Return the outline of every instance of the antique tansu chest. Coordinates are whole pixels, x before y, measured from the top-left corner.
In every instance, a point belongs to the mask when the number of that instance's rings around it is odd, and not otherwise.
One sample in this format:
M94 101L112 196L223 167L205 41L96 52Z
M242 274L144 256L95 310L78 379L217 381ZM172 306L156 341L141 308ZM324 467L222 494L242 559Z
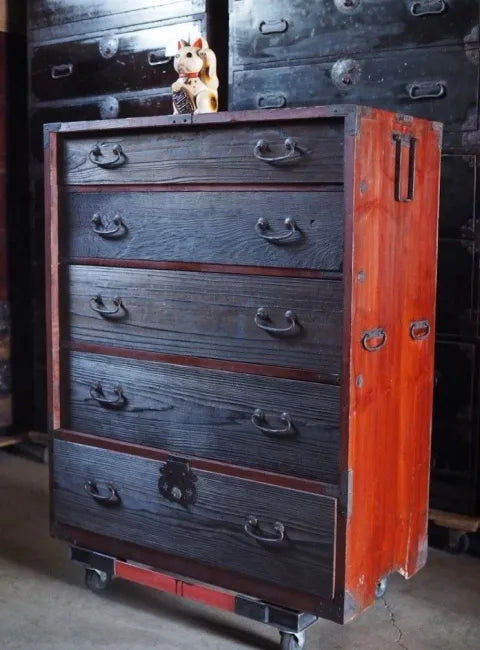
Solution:
M345 623L374 602L378 586L393 571L411 577L425 564L427 552L427 510L433 371L438 196L441 125L357 105L324 107L47 125L45 132L47 219L52 533L72 544L75 559L97 558L97 576L127 575L130 567L151 566L185 587L214 586L228 598L234 592L237 610L272 623L279 612L296 611ZM284 647L302 647L301 620L298 632Z

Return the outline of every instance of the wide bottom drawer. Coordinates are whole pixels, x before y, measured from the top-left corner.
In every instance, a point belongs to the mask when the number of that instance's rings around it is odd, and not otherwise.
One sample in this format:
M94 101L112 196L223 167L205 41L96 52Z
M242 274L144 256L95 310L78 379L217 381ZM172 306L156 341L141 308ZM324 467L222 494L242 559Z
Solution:
M335 554L336 499L191 469L173 461L166 463L88 446L57 440L54 444L54 470L53 489L55 521L197 561L324 598L333 598Z

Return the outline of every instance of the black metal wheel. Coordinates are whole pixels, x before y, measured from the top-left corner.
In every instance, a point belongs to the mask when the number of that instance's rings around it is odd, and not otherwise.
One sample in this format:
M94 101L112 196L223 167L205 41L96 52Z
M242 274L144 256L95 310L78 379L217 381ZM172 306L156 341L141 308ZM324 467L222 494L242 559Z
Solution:
M378 581L375 590L375 597L378 599L382 599L385 594L387 590L388 583L388 579L385 577Z
M470 544L470 539L467 533L458 533L455 531L449 533L449 540L447 550L452 554L461 554L465 553L469 550Z
M281 632L281 642L280 646L281 650L302 650L305 646L306 637L305 632L294 634L283 632Z
M102 571L98 571L94 569L86 569L85 574L85 584L91 591L95 593L99 593L103 592L108 589L111 583L112 579L111 575L107 573Z

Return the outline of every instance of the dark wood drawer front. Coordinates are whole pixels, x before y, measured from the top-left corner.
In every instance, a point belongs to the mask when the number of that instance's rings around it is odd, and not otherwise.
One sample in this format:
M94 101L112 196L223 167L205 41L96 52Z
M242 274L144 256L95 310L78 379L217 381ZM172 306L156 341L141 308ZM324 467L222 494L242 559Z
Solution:
M342 266L343 246L343 192L284 192L280 191L232 192L162 192L133 192L89 193L65 192L62 197L61 221L70 225L64 231L63 256L68 258L81 257L150 260L301 268L340 271Z
M421 46L459 44L478 41L478 3L471 0L332 0L326 2L307 3L302 0L278 0L269 3L256 0L231 0L231 25L232 65L254 65L353 53L411 48ZM419 56L419 67L424 67L424 54Z
M99 37L88 37L83 40L40 45L32 51L31 74L32 92L38 100L46 101L91 95L100 95L125 91L135 91L158 87L169 87L178 77L173 66L173 57L177 50L178 37L188 38L189 33L205 33L204 20L189 20L178 24L157 26L146 29L115 34L111 32Z
M54 447L54 519L62 523L233 571L241 574L326 598L332 598L334 575L336 510L335 499L195 470L196 503L184 507L165 498L159 491L159 481L164 463L124 454L56 440ZM113 503L99 503L86 491L85 483L94 482L101 494L108 493L108 484L120 500ZM282 542L261 543L246 533L245 525L250 532L272 538L284 537ZM250 516L258 519L258 527L248 525ZM282 534L278 523L285 527Z
M95 98L86 98L80 101L42 105L35 108L31 114L31 142L32 152L39 161L43 162L44 151L43 146L43 125L47 123L72 122L76 121L142 117L148 116L169 114L172 110L172 100L170 92L165 92L165 88L157 91L149 91L136 94L122 93Z
M162 449L174 454L200 457L315 480L334 483L338 482L338 467L340 416L340 388L336 386L196 368L148 361L141 361L96 354L73 353L69 355L68 371L71 389L66 397L64 428ZM122 391L121 400L114 391L119 385ZM102 400L117 401L117 407L107 404ZM263 415L255 413L259 409Z
M342 331L342 283L337 281L222 274L75 266L70 268L70 290L64 301L70 313L70 337L73 341L175 354L196 356L314 370L326 381L337 381L340 372ZM277 334L265 330L265 326L289 331ZM103 316L97 310L117 313ZM269 318L257 311L263 307ZM295 316L285 313L291 309Z
M127 27L180 17L205 12L206 6L205 0L172 0L167 2L161 0L33 0L30 3L30 31L33 39L43 41L55 38L65 38L77 35Z
M419 50L408 50L344 59L335 59L319 61L314 64L234 72L230 96L230 108L235 110L286 106L290 107L332 103L359 103L399 111L406 114L441 121L451 130L477 130L478 50L451 47L430 49L423 56L419 64Z
M179 127L154 133L101 138L72 139L65 142L64 159L65 182L69 184L192 183L198 184L213 183L330 183L343 182L343 121L334 119L302 124L293 122L263 125L240 126L228 128L204 128L192 127L186 130ZM286 157L278 165L267 161L273 157ZM258 149L260 140L268 144L268 150ZM114 167L101 168L98 164L115 163ZM298 144L295 148L288 146L292 141ZM114 145L120 145L121 153Z

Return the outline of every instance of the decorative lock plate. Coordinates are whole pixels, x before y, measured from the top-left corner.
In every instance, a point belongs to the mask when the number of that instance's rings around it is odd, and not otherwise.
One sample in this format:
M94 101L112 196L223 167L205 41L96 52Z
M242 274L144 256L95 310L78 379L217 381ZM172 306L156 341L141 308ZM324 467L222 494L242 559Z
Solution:
M346 91L350 90L353 87L360 81L362 74L362 69L359 63L353 59L340 59L333 64L331 71L331 78L336 87L341 90Z
M119 39L114 35L110 34L103 37L99 42L99 51L102 57L106 59L110 59L114 57L118 53L119 45Z
M195 485L197 478L190 468L189 462L184 459L172 457L168 459L164 466L160 470L161 475L158 486L160 494L168 500L179 504L185 507L192 505L196 502L197 494L197 490Z

